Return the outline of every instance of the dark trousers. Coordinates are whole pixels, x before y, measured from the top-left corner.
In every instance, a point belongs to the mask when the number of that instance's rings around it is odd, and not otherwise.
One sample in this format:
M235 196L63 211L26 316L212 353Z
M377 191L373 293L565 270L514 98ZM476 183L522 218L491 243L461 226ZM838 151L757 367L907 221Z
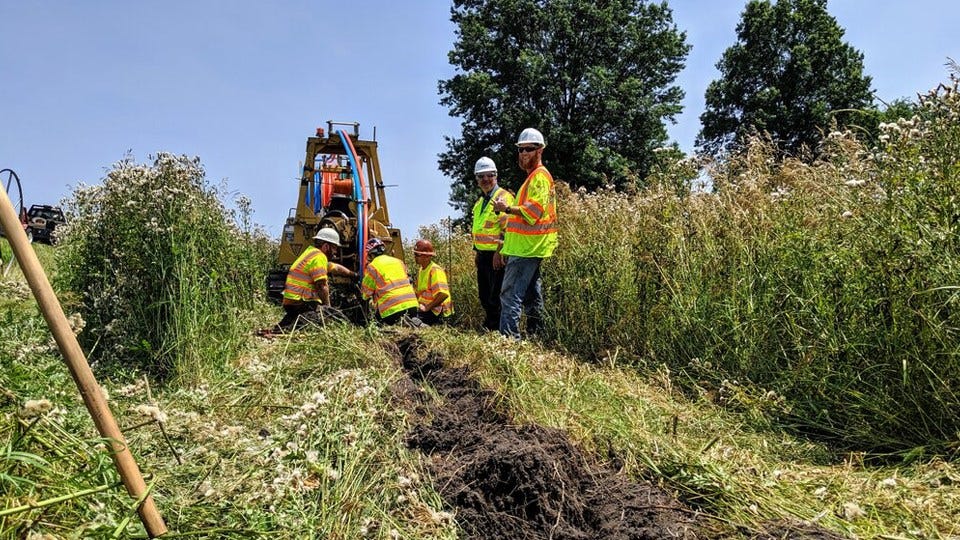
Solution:
M283 307L285 313L281 320L276 324L276 330L283 331L290 331L296 329L301 315L315 311L319 305L319 302L300 302L292 304L284 304Z
M408 308L408 309L399 311L386 317L381 317L378 312L376 316L379 322L386 325L393 325L399 322L404 315L408 315L410 317L416 318L418 313L418 308Z
M446 324L450 320L452 316L437 315L431 311L425 312L419 312L417 316L421 321L430 326L441 324Z
M484 327L489 330L499 330L501 305L500 296L504 274L504 268L493 269L493 260L495 251L476 251L477 282L480 303L485 312Z

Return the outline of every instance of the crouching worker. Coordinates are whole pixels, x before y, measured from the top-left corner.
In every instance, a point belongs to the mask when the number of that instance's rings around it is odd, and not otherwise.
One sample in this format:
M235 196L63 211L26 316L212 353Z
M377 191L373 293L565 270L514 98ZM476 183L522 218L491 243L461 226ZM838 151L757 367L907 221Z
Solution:
M324 228L319 230L313 239L313 245L307 247L291 266L287 276L283 293L283 307L285 314L273 331L287 332L295 329L307 321L323 322L323 311L317 312L322 307L330 307L330 294L328 274L338 275L356 278L358 274L341 265L329 261L329 257L333 256L340 245L340 235L332 228Z
M383 242L377 238L372 238L365 246L368 262L365 268L361 286L361 294L364 299L371 299L375 307L375 314L378 321L390 325L398 323L405 316L416 318L418 304L416 294L410 282L405 264L402 260L385 254L386 248Z
M419 267L416 290L418 301L418 316L425 324L432 325L449 321L454 311L447 278L444 269L432 260L435 253L431 242L425 239L416 241L413 252L415 260Z

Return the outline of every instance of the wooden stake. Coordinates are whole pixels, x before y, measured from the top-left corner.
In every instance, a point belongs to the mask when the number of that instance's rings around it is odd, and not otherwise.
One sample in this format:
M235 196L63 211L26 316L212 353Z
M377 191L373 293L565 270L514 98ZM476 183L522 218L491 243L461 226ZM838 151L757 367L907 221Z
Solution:
M101 436L110 441L114 463L130 496L142 502L138 508L138 514L149 536L155 538L167 532L167 528L154 503L140 471L112 414L100 388L76 339L60 304L37 257L28 240L6 191L0 188L0 222L16 258L69 369L87 408Z

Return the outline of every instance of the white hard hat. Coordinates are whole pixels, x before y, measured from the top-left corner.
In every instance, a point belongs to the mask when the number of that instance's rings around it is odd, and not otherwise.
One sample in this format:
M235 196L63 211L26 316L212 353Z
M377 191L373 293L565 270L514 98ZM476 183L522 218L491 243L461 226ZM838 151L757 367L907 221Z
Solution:
M474 174L479 174L483 173L492 172L496 173L497 169L495 163L491 158L487 157L482 157L476 161L474 170Z
M319 230L314 237L315 240L319 240L325 242L338 246L340 246L340 239L339 235L335 229L327 227Z
M526 128L521 133L518 138L516 145L519 146L526 144L535 144L541 147L545 147L546 145L545 140L541 132L534 128Z

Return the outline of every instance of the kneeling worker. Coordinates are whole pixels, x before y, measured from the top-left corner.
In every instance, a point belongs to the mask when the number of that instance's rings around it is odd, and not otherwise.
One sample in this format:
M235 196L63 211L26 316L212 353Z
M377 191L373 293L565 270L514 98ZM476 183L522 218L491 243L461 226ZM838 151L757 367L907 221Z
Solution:
M372 299L375 307L377 320L385 324L395 324L405 315L416 318L417 312L417 298L407 273L407 268L402 260L385 254L386 248L383 242L376 237L367 242L366 249L368 261L361 284L361 294L364 299Z
M291 266L287 276L283 293L283 308L286 313L276 327L276 331L289 331L295 329L300 316L317 310L320 305L330 306L330 298L328 273L356 278L358 274L341 265L330 262L328 258L335 254L340 245L340 235L332 228L322 228L313 238L314 244L306 248Z
M440 322L446 323L453 314L454 310L446 274L443 268L431 260L435 254L431 241L425 239L416 241L413 252L416 262L420 268L418 272L416 291L418 299L418 316L425 324L432 325Z

